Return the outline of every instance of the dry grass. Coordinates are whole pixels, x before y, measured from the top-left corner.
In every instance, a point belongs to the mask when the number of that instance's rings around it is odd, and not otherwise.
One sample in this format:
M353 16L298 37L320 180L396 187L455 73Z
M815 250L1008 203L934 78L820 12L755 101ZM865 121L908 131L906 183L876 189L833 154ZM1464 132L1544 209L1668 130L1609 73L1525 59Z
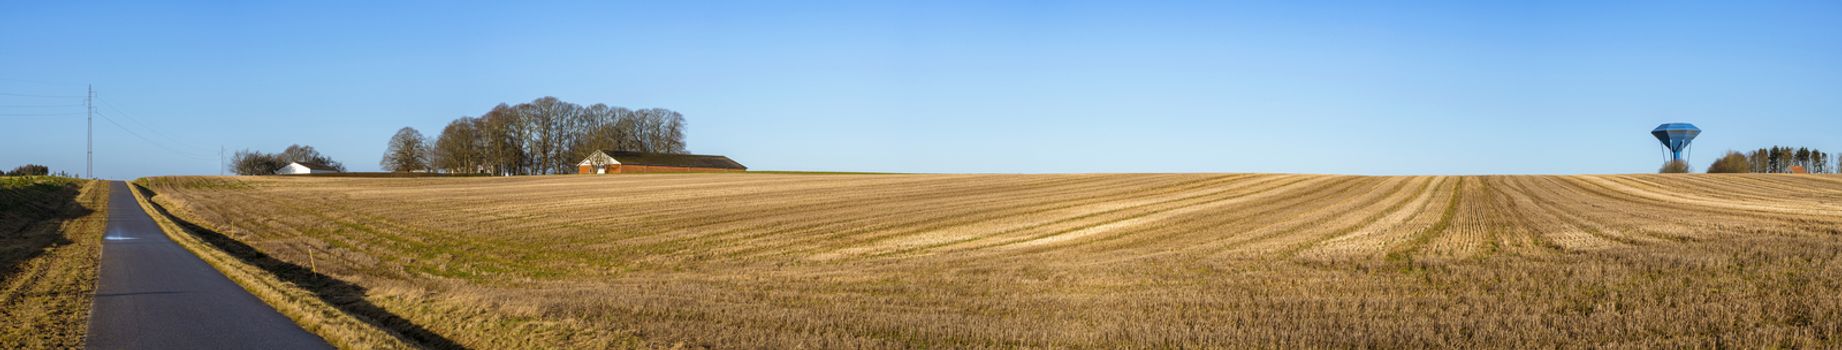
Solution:
M391 327L426 331L451 344L479 348L707 347L724 348L856 348L1479 347L1842 347L1842 177L1814 175L1690 175L1387 177L1222 174L1066 175L881 175L686 174L636 176L384 179L286 178L159 178L148 181L163 203L185 218L274 258L358 286L342 294L377 307L364 317L400 317Z
M106 229L108 190L107 182L48 177L0 177L0 349L81 348L87 331L89 312L99 271L101 241Z

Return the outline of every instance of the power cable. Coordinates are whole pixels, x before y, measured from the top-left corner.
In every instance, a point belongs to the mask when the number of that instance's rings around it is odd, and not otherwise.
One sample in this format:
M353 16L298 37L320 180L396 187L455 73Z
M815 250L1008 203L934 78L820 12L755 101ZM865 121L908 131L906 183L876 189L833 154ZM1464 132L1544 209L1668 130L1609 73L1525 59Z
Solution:
M47 85L57 85L61 86L76 85L83 85L79 83L59 82L55 82L36 80L20 79L14 78L0 77L0 81L5 81L20 82L40 84Z
M0 108L70 108L83 107L83 104L66 104L44 105L0 105Z
M30 97L41 98L83 98L83 96L76 96L54 95L39 95L29 94L7 93L0 93L0 96Z
M100 117L109 123L121 129L129 134L149 143L179 155L194 159L203 160L215 159L216 158L199 155L195 153L187 152L160 142L154 140L138 133L102 113L97 113L96 116Z
M117 116L130 120L130 122L139 126L143 129L163 138L171 141L175 144L189 148L198 148L194 145L181 141L181 138L175 137L163 131L148 124L143 122L114 105L107 100L97 99L104 106L115 112Z
M52 117L75 116L79 116L83 113L9 113L7 114L0 114L0 117Z

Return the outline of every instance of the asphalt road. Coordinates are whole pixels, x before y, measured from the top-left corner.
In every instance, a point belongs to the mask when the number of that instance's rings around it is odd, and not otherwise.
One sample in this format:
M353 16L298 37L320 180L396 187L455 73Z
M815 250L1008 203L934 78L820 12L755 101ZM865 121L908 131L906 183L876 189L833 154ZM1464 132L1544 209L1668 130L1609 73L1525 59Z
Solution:
M111 184L107 230L103 247L101 273L89 326L88 347L94 349L331 349L325 341L308 332L249 293L163 234L149 215L137 204L125 183L117 181Z

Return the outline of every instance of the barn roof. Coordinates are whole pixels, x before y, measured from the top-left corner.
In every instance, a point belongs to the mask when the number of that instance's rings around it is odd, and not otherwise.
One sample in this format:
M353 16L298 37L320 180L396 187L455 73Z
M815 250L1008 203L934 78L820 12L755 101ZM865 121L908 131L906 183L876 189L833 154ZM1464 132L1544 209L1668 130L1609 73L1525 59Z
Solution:
M714 155L672 154L622 151L600 151L624 165L663 166L709 168L746 170L746 167L724 156Z
M293 164L299 164L303 166L313 170L326 171L339 171L339 169L322 163L308 162L293 162Z

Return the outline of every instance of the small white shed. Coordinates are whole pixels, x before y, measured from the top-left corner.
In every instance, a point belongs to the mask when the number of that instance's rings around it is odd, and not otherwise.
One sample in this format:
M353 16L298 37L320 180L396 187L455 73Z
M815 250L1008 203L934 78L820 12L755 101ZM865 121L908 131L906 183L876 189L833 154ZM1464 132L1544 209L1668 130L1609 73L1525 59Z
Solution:
M275 173L279 175L315 174L330 173L341 173L339 169L324 164L314 163L293 162L288 165L278 169Z

